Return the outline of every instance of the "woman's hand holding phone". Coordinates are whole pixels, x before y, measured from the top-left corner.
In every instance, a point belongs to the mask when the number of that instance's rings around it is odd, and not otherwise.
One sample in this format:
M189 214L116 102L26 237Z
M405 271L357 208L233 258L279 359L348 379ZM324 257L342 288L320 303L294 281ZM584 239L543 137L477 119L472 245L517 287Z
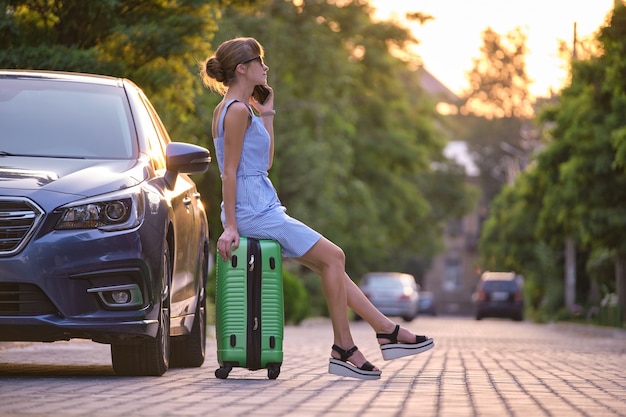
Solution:
M272 90L268 87L264 85L256 85L253 91L252 97L259 103L263 105L264 104L266 103L270 96L272 92Z
M253 106L259 113L263 113L274 109L273 96L273 90L267 85L257 85L254 89L251 97L250 102Z

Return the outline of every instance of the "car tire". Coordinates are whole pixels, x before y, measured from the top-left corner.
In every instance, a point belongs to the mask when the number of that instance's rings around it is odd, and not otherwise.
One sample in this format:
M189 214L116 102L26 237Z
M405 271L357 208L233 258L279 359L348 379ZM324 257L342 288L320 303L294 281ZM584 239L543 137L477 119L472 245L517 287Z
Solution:
M186 335L172 338L170 358L170 366L181 367L198 367L202 366L205 360L206 344L206 291L205 289L208 276L208 249L206 247L202 261L202 282L196 303L196 308L193 325L190 333Z
M171 347L170 366L175 367L201 367L205 360L206 340L206 294L204 288L201 287L197 302L197 306L191 331L188 335L173 338Z
M119 375L132 376L162 376L169 368L170 344L170 293L172 273L170 252L168 242L164 242L162 269L162 284L159 311L159 327L155 338L144 339L134 343L115 343L111 345L111 356L114 372Z

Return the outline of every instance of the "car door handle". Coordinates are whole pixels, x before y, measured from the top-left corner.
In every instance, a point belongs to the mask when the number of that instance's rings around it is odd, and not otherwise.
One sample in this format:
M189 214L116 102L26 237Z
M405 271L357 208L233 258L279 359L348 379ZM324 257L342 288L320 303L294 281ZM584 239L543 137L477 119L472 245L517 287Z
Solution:
M196 200L200 200L201 198L201 194L199 192L195 192L194 194L193 192L193 196Z
M192 199L187 196L183 198L183 204L187 207L189 207L191 204Z

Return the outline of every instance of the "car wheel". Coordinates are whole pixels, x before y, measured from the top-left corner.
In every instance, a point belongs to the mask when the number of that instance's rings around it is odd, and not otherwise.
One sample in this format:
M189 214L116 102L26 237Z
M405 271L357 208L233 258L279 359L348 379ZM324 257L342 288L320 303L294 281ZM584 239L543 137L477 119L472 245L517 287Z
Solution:
M204 288L200 288L194 320L191 331L188 335L173 338L172 340L170 365L180 367L199 367L203 364L205 359L206 339L206 294Z
M164 374L169 367L170 345L170 292L172 271L169 244L165 241L163 250L162 273L162 285L160 301L159 327L155 338L142 339L138 342L130 344L122 343L115 343L111 345L111 355L113 367L116 374L121 375L144 376L159 376Z

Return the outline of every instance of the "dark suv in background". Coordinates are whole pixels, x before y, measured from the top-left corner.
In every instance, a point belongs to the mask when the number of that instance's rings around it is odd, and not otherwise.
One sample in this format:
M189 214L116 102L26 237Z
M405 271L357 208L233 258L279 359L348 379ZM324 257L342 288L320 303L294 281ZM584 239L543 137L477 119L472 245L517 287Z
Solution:
M476 320L480 320L485 317L493 317L508 318L518 321L522 321L524 317L523 282L523 278L513 272L485 272L482 275L476 291L474 294L474 300L476 304Z

